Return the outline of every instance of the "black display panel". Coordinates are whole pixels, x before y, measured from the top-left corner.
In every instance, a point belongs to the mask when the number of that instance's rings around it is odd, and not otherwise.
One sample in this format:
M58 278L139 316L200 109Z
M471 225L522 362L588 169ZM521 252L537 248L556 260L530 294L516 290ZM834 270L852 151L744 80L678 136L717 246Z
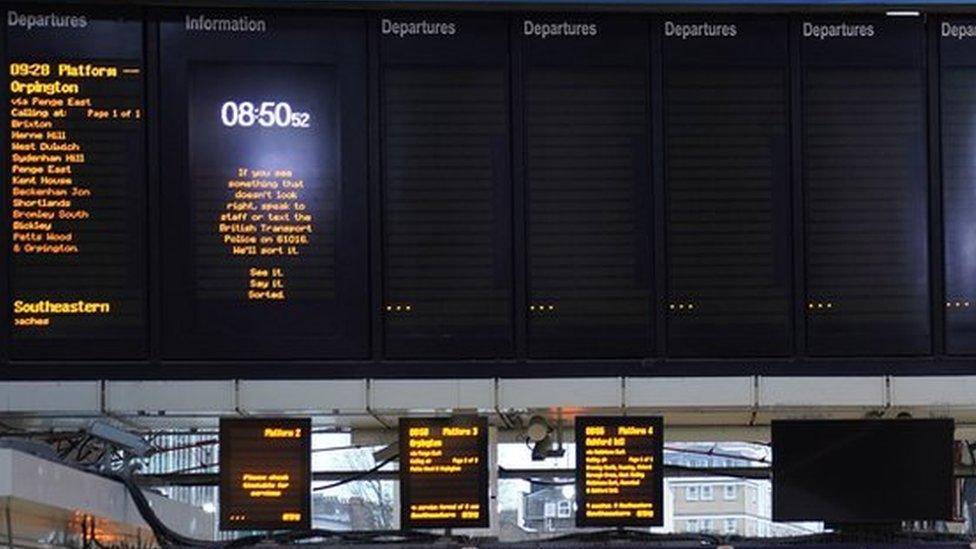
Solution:
M943 201L944 266L945 346L947 354L976 354L976 249L973 244L976 240L976 164L972 159L976 144L976 35L976 20L953 18L939 21L941 72L940 76L941 96L941 161Z
M641 20L584 16L532 15L514 20L523 54L525 167L527 217L528 318L529 354L533 357L628 357L648 355L651 343L651 215L648 26Z
M138 12L26 7L4 10L6 21L5 142L7 148L3 211L9 215L8 280L10 357L16 359L92 359L143 358L147 352L147 317L145 68L143 57L143 25Z
M165 355L174 358L357 358L368 354L368 294L367 279L365 21L357 17L190 11L165 17L160 28L161 57L162 177Z
M805 244L807 351L812 355L900 355L923 354L931 351L928 248L928 204L926 118L927 107L924 24L917 18L803 18L794 29L801 34L801 125Z
M488 423L485 417L460 416L448 418L401 418L399 422L400 489L401 529L422 528L487 527L489 523L488 476Z
M220 419L219 434L219 501L221 530L249 530L308 529L311 525L311 419L264 418Z
M663 445L663 417L578 417L575 421L576 463L576 525L580 527L646 527L663 525L664 510L663 474L664 470Z
M953 517L953 478L954 422L950 419L904 420L772 421L773 473L773 521L824 521L841 524L847 523L895 522L905 520L947 520Z
M664 147L666 202L667 289L667 351L670 356L720 357L788 355L792 350L792 240L790 176L788 22L778 17L752 19L708 16L681 18L666 17L660 22L663 37Z
M396 14L380 18L380 71L383 255L385 355L394 358L476 358L509 356L513 353L512 270L512 244L508 26L506 18Z

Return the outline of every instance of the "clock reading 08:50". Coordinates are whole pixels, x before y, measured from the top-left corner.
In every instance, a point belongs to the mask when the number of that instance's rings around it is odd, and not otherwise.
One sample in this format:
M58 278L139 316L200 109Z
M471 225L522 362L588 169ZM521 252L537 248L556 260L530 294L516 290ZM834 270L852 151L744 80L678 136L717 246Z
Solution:
M225 127L252 127L256 124L265 128L310 128L311 113L295 111L288 102L264 101L258 105L248 101L239 102L233 101L226 101L221 108L221 121Z

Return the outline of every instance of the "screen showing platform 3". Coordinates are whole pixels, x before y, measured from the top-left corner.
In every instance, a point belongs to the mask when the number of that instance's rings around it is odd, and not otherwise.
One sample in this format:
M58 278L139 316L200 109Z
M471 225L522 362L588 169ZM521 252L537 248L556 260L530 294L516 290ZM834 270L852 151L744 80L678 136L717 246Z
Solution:
M488 424L486 418L464 416L451 418L404 418L400 420L400 460L401 528L416 528L488 527Z

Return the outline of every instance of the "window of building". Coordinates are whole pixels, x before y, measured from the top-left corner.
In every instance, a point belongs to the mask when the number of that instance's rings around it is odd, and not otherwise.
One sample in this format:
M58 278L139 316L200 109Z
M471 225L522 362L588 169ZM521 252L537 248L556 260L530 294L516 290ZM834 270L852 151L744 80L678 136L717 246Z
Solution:
M724 487L724 500L735 500L737 497L737 486L733 484L726 484Z
M544 502L544 518L551 518L556 517L556 506L555 502Z
M736 519L725 519L724 524L724 532L727 534L734 534L737 529Z
M572 502L568 500L563 500L558 502L558 507L557 512L558 518L568 518L572 516Z
M714 527L712 519L703 519L702 524L702 531L705 532L709 532L714 531Z
M687 486L686 489L685 499L688 501L698 501L700 494L699 487L695 485Z
M699 524L697 519L690 519L686 521L686 532L699 532Z
M702 485L700 492L700 499L703 501L710 501L714 499L714 491L712 485Z

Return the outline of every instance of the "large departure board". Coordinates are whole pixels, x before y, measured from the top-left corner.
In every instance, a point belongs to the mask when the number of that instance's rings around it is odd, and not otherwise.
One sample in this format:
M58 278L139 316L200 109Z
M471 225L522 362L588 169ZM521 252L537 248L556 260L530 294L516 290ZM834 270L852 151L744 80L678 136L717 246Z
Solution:
M308 529L311 524L311 419L265 418L225 419L220 420L220 469L219 497L221 530L241 530Z
M639 20L582 16L535 16L516 19L523 55L525 158L527 214L528 317L529 355L535 357L625 357L647 355L651 341L651 214L648 38L647 25Z
M394 358L454 358L501 357L513 354L512 269L512 244L508 26L506 18L489 16L482 18L400 13L380 18L380 56L383 246L385 355Z
M486 417L456 416L449 418L401 418L399 425L400 491L401 528L440 528L487 527L489 523L488 476L488 425Z
M8 4L0 37L0 57L5 58L0 240L6 241L0 273L0 379L418 377L797 373L954 373L970 368L964 357L976 354L976 142L976 16L929 10L922 18L797 7L793 10L567 11L492 9L444 12L390 5L380 10L280 7L269 1L218 7L180 0L161 6L140 0L120 9L63 2Z
M165 353L170 357L271 358L356 358L367 353L366 239L364 21L354 17L299 17L265 13L190 12L171 15L161 23L162 72L167 75L161 93L163 183L162 189L165 280Z
M576 458L576 498L577 502L576 525L582 527L642 527L663 525L664 512L663 505L663 417L578 417L575 422Z
M6 10L6 119L7 171L4 200L9 219L9 262L4 267L9 276L10 354L12 358L141 358L147 353L146 174L143 36L140 18L95 11L26 8Z
M802 137L801 158L805 210L806 318L808 353L815 355L903 355L928 353L931 349L927 220L928 216L925 44L923 23L915 18L803 18L794 30L801 34L802 73L801 78Z
M941 73L942 183L943 197L945 292L944 296L945 318L945 345L947 353L970 354L976 352L976 250L972 247L976 241L976 164L973 160L973 152L976 148L976 51L976 20L951 18L939 22Z
M753 19L705 16L681 18L665 17L660 24L663 37L664 143L667 230L668 354L674 356L764 356L789 354L792 350L792 283L788 41L787 20L776 17Z

